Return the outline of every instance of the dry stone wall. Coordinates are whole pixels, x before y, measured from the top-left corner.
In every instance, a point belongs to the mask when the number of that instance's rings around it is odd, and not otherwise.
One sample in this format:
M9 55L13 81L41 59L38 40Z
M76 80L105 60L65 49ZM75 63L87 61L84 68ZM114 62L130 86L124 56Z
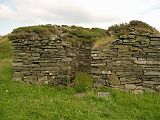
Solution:
M13 67L14 71L13 76L13 80L26 82L38 84L42 84L63 85L68 85L72 84L77 72L84 72L91 73L91 45L93 45L89 42L83 42L78 46L80 47L73 47L63 39L64 34L63 33L59 34L53 34L48 36L42 36L41 34L33 33L26 33L25 32L18 34L19 33L13 34L12 35L12 39L11 37L13 48L13 57L14 55L13 63Z
M13 65L14 70L13 79L19 81L23 81L31 83L42 84L42 83L51 84L61 84L66 85L72 82L73 79L75 74L76 64L75 62L76 58L76 53L74 49L70 47L59 37L54 35L48 38L49 37L41 37L36 34L26 34L22 33L24 34L17 34L12 37L13 51L14 56Z
M92 42L82 42L78 50L79 52L79 54L77 56L77 62L78 66L77 69L80 73L81 72L91 73L91 54Z
M21 33L12 34L13 53L14 57L13 62L13 70L14 68L13 76L13 80L22 81L38 84L68 85L74 82L75 77L77 72L86 72L92 74L94 81L95 87L106 86L117 87L123 88L129 90L144 90L144 89L160 91L160 35L138 34L132 33L129 35L124 35L102 48L92 48L92 42L86 42L82 43L79 47L72 47L63 40L63 35L53 34L49 36L44 36L34 33L27 33L23 32Z
M160 35L156 35L140 34L131 33L130 35L124 35L119 38L103 48L96 49L95 47L91 52L92 60L91 64L92 68L91 72L92 70L93 77L95 81L95 86L101 86L108 85L114 87L118 86L122 88L133 90L141 90L145 89L152 90L156 90L158 91L160 87Z

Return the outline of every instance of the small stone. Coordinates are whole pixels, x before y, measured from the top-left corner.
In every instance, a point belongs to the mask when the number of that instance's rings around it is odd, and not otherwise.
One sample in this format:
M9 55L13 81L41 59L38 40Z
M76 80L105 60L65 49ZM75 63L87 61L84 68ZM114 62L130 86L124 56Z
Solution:
M49 75L52 75L54 73L49 73Z
M97 57L99 55L97 54L91 54L92 57Z
M14 68L15 67L18 67L23 66L23 63L19 62L20 63L13 63Z
M153 81L143 81L143 84L153 85L158 83L154 81Z
M152 89L146 88L145 87L145 91L151 93L155 93L156 91Z
M157 76L155 75L159 76L160 74L160 72L158 71L151 71L147 72L144 72L144 75L154 75Z
M55 40L56 38L57 37L53 36L52 35L51 40Z
M92 74L101 74L101 70L100 69L96 69L92 68L91 70Z
M98 91L97 96L102 98L110 96L110 93L106 92L99 92Z
M83 97L87 95L84 93L78 93L73 96L78 97Z
M68 62L72 61L72 58L63 58L62 61L64 62Z
M125 89L128 90L132 90L136 89L136 85L132 84L125 84Z
M100 63L98 64L91 64L92 68L93 67L105 66L107 64L105 63Z
M43 83L48 85L48 83L50 82L46 81Z
M38 81L40 82L45 81L47 81L47 76L41 76L43 77L38 77Z
M120 85L120 81L118 77L115 72L111 72L111 76L110 74L108 83L112 86L119 86Z
M143 86L137 86L137 90L143 90L144 89Z
M106 81L103 79L97 79L94 84L94 88L95 87L99 88L105 86L106 85Z
M22 77L18 76L20 77L13 77L12 79L15 81L21 81L22 79Z
M126 82L128 80L125 78L120 78L121 83L122 82Z
M106 75L110 75L111 73L111 71L102 71L102 74Z
M141 90L133 90L133 93L136 94L142 94L144 92Z
M151 41L150 43L151 45L156 46L160 45L160 41Z
M160 92L160 86L159 84L156 88L157 91Z

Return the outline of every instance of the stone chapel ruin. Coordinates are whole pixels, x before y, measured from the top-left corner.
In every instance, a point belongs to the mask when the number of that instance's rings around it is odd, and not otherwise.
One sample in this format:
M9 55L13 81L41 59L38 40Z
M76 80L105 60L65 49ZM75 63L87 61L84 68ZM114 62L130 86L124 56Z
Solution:
M46 29L37 31L39 32L29 29L22 29L19 31L14 30L10 38L12 40L13 48L13 57L14 55L13 64L14 71L13 74L13 80L29 82L30 83L41 84L68 85L72 83L75 77L76 73L80 71L85 72L92 74L94 80L94 84L96 87L103 86L112 86L110 87L118 86L124 88L131 87L131 89L145 89L158 90L160 87L160 34L147 34L131 33L128 35L123 35L118 38L114 40L109 44L102 48L93 48L93 43L88 41L84 42L82 41L78 46L72 46L64 39L68 38L71 39L69 35L63 30L59 27L55 26L53 31L47 33ZM88 36L84 39L90 39ZM82 38L85 36L77 36ZM79 39L75 38L71 37L74 39Z

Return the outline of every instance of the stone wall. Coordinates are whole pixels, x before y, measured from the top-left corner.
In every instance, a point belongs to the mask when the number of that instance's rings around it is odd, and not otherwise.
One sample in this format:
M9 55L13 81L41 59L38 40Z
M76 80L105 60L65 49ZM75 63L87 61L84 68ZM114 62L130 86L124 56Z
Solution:
M82 42L80 46L79 47L78 52L79 50L79 54L77 56L77 62L78 66L77 70L80 72L84 72L91 73L91 54L92 42Z
M77 72L84 72L91 73L93 77L95 86L97 87L102 86L120 87L125 89L138 90L146 89L153 90L160 90L160 35L138 34L132 33L129 35L124 35L103 47L104 48L92 48L92 42L87 42L81 41L78 47L71 47L64 39L65 34L62 31L61 34L53 33L47 37L33 32L24 32L12 34L13 53L14 57L13 62L13 79L19 81L23 81L31 83L41 84L66 85L73 83Z
M160 35L146 35L148 34L141 35L133 33L129 34L131 35L124 35L110 44L105 46L104 48L92 49L91 53L92 59L91 65L92 67L92 72L95 83L95 86L101 86L108 85L114 87L118 86L122 88L134 90L136 89L139 90L145 89L152 90L158 90L160 87Z
M91 73L91 49L92 43L83 41L79 42L79 46L74 47L70 45L67 41L64 40L66 36L67 35L61 32L63 31L58 30L59 33L52 33L52 35L48 35L48 36L32 32L30 33L23 31L20 32L22 33L16 33L12 34L10 39L12 40L13 50L13 67L14 71L13 74L13 80L26 82L38 84L44 84L63 85L67 85L72 84L77 72L84 72Z
M24 33L22 34L18 34L12 35L13 53L14 54L13 65L14 70L13 79L19 81L23 81L31 83L42 84L42 83L51 84L61 84L66 85L70 83L71 83L74 78L76 70L76 54L75 49L72 48L67 45L60 37L56 36L44 37L40 36L37 34L28 33Z

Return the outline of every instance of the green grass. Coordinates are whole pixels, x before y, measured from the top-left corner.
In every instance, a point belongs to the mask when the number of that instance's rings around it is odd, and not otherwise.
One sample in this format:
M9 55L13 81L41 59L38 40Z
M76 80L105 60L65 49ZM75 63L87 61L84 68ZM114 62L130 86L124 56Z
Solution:
M0 120L160 120L160 93L147 93L136 95L134 94L121 92L116 90L107 89L92 90L94 91L87 92L86 96L82 97L76 97L75 94L76 93L73 88L55 87L44 86L36 85L32 85L23 83L19 83L11 80L12 76L12 65L11 67L12 62L10 58L6 55L6 59L1 52L0 57L0 116ZM110 93L110 96L106 98L98 98L96 94L99 91L106 91ZM11 48L11 44L6 41L6 47L2 50L6 50L6 52L10 52L5 49ZM0 45L0 50L2 46L4 45ZM9 54L11 53L4 53Z
M75 80L75 84L74 88L77 93L83 93L84 91L84 93L88 91L91 91L93 84L92 86L93 83L92 76L86 73L81 72L77 74Z
M12 58L12 52L11 41L8 41L10 40L6 37L2 38L1 36L0 38L0 60L7 59L11 60Z

